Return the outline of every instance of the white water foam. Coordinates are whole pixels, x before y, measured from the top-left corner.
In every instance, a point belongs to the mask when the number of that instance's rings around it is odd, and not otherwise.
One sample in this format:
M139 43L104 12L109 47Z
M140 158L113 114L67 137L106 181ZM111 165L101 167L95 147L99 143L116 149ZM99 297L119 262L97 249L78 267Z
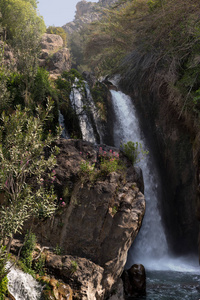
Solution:
M27 274L20 270L14 267L13 266L7 276L9 281L8 284L8 289L10 293L14 296L16 300L39 300L41 297L42 286L29 274Z

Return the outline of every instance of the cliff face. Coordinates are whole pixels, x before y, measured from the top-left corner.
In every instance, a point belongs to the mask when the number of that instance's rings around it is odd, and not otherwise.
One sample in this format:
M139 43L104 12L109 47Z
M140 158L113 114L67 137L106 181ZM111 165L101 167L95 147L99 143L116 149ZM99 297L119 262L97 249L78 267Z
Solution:
M103 14L103 9L119 1L117 0L100 0L96 3L90 2L84 0L79 2L78 2L76 6L76 11L75 18L73 21L66 24L62 27L66 30L65 31L71 34L75 31L78 31L83 28L84 25L87 24L91 23L91 22L100 20Z
M69 71L71 68L71 59L69 49L64 47L63 44L64 44L62 38L58 35L45 33L42 37L41 42L41 50L40 61L40 66L45 68L50 72L51 76L56 76L60 75L63 71Z
M125 265L128 251L140 228L144 214L145 204L143 193L143 182L141 172L133 167L131 163L120 153L120 159L126 168L121 172L113 172L94 181L91 178L91 173L83 173L80 178L80 166L82 162L92 164L97 160L101 151L110 155L111 151L117 155L118 150L114 148L110 149L103 145L95 146L91 143L80 140L61 140L57 143L61 150L57 160L58 164L56 171L58 196L60 200L60 208L53 220L43 222L42 226L36 230L40 243L45 246L55 247L58 245L62 250L62 254L88 259L99 266L98 272L101 278L98 284L98 289L101 282L101 293L107 293L121 274ZM67 277L66 272L62 264L67 258L54 258L62 262L60 264L56 263L53 258L49 258L49 268L53 267L61 275ZM88 298L80 298L83 299L104 299L103 296ZM95 285L91 280L85 283ZM91 269L87 272L93 274Z

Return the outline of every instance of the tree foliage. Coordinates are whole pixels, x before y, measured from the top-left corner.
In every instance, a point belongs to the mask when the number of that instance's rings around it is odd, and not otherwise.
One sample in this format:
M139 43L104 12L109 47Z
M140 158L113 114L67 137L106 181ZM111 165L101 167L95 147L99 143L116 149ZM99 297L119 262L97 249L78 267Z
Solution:
M199 95L200 77L199 56L200 46L200 22L199 18L200 8L200 2L196 0L136 0L134 1L123 1L117 4L111 10L107 10L107 15L99 22L90 26L90 34L85 49L85 53L88 59L89 64L98 74L120 73L124 87L130 92L142 86L161 97L164 93L175 106L180 118L184 113L186 118L190 117L200 119L200 99Z
M22 230L24 222L31 216L37 215L44 218L49 216L55 211L56 199L52 186L53 180L55 175L53 169L56 163L55 155L57 150L56 148L51 148L51 153L47 158L45 154L45 150L50 149L51 143L56 138L49 133L44 137L43 128L44 123L50 116L50 112L52 108L52 103L48 102L45 113L39 106L37 112L37 116L33 116L28 108L23 110L18 106L16 111L7 117L4 112L1 119L0 134L0 170L0 189L4 196L4 203L1 207L0 216L0 241L1 245L7 239L11 241L14 234Z
M7 85L8 79L10 75L10 71L4 62L4 49L0 47L0 111L4 110L2 109L6 109L10 106L11 102L11 95L9 90L8 89Z
M4 40L11 45L15 58L16 65L15 68L17 67L17 72L21 74L23 79L23 85L25 88L23 95L24 100L27 104L30 100L30 88L32 84L38 68L38 60L40 52L40 40L41 36L45 31L45 25L43 19L37 15L36 7L37 9L37 2L34 0L29 1L23 0L0 0L0 10L2 14L2 26L4 29Z
M118 66L123 58L134 51L138 51L141 55L145 55L153 51L155 55L159 54L161 58L170 55L177 56L177 52L184 55L184 51L189 51L197 41L198 29L199 1L193 1L179 0L175 2L172 0L137 0L133 1L122 1L120 5L115 5L112 9L108 10L106 16L99 22L90 25L90 34L86 45L85 52L88 58L88 62L94 69L95 65L97 70L108 72Z
M30 35L34 30L35 26L37 26L38 31L41 35L45 30L45 25L42 17L38 16L36 9L36 3L34 0L30 1L22 0L0 0L0 10L2 14L2 25L5 29L7 33L6 36L9 40L10 39L14 38L17 34L19 36L26 28L27 24L29 24Z
M81 72L86 71L88 67L87 64L87 59L85 59L84 54L84 46L87 40L87 36L89 35L88 26L86 23L80 31L75 31L70 35L69 36L69 46L72 58L72 62L73 68L75 68L79 70ZM87 57L87 52L85 56Z

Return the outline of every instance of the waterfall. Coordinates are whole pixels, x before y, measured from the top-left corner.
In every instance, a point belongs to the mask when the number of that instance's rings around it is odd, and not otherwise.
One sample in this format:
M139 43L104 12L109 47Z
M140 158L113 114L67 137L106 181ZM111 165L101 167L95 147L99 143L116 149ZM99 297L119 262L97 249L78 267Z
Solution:
M75 112L78 117L82 135L83 140L90 141L88 142L96 143L96 141L94 131L92 126L85 109L86 109L86 105L83 102L83 96L79 88L77 88L74 86L70 95L70 100L73 108Z
M82 134L82 139L90 142L94 143L98 142L103 143L103 133L105 129L102 124L102 121L94 102L90 90L88 83L84 81L81 86L78 87L78 79L76 79L71 91L70 95L70 99L71 105L74 111L78 118L79 122L80 129ZM62 129L61 137L68 139L70 137L65 126L64 118L61 112L59 110L59 117L58 121L63 130Z
M93 117L96 128L97 131L100 139L100 144L104 143L103 142L103 131L102 122L97 110L96 105L95 107L94 101L91 94L90 89L86 81L85 85L87 97Z
M173 258L169 251L165 233L158 207L159 200L162 196L159 178L151 151L151 149L147 149L147 145L144 137L140 129L139 122L137 116L136 110L133 105L131 98L119 91L115 91L111 90L112 97L112 101L115 114L114 133L114 142L116 147L120 147L120 143L125 143L129 141L137 142L141 143L144 150L149 150L149 154L142 159L139 164L143 172L144 184L145 188L146 210L141 229L129 252L127 267L128 268L134 263L142 263L147 269L156 270L162 270L187 271L193 272L198 270L198 261L194 262L193 258Z
M39 300L41 297L42 286L29 274L27 274L18 269L14 267L13 266L8 274L8 281L9 279L8 286L9 292L13 295L16 300Z
M59 109L58 113L59 111L59 119L58 117L59 125L60 125L62 129L61 136L62 138L69 139L69 135L66 129L64 121L64 117L61 113Z

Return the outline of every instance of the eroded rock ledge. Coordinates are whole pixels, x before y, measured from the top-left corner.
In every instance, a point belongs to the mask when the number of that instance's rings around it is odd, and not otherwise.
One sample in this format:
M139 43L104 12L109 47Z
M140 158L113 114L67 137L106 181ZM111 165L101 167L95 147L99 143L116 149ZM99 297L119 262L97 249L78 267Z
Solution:
M127 253L137 234L140 228L144 214L145 208L145 202L143 194L143 183L141 171L133 167L129 161L115 148L108 147L104 145L95 146L91 143L80 140L66 140L62 139L57 143L61 150L57 159L58 165L56 170L58 198L67 204L61 207L54 219L44 221L41 227L36 229L38 239L43 246L57 247L58 245L62 251L62 257L50 255L47 261L47 266L52 273L60 277L74 289L79 291L81 295L81 299L105 299L105 295L108 295L111 290L113 285L118 279L122 273L127 257ZM94 162L98 157L100 147L102 147L102 151L119 153L119 158L126 167L125 171L111 173L103 178L101 177L92 182L87 177L81 180L79 174L81 161ZM72 272L67 272L66 264L70 271L71 261L76 261L77 267L72 276ZM77 287L77 280L72 280L73 276L78 277L79 283ZM86 280L85 268L87 275L90 280ZM96 273L95 281L93 278Z

